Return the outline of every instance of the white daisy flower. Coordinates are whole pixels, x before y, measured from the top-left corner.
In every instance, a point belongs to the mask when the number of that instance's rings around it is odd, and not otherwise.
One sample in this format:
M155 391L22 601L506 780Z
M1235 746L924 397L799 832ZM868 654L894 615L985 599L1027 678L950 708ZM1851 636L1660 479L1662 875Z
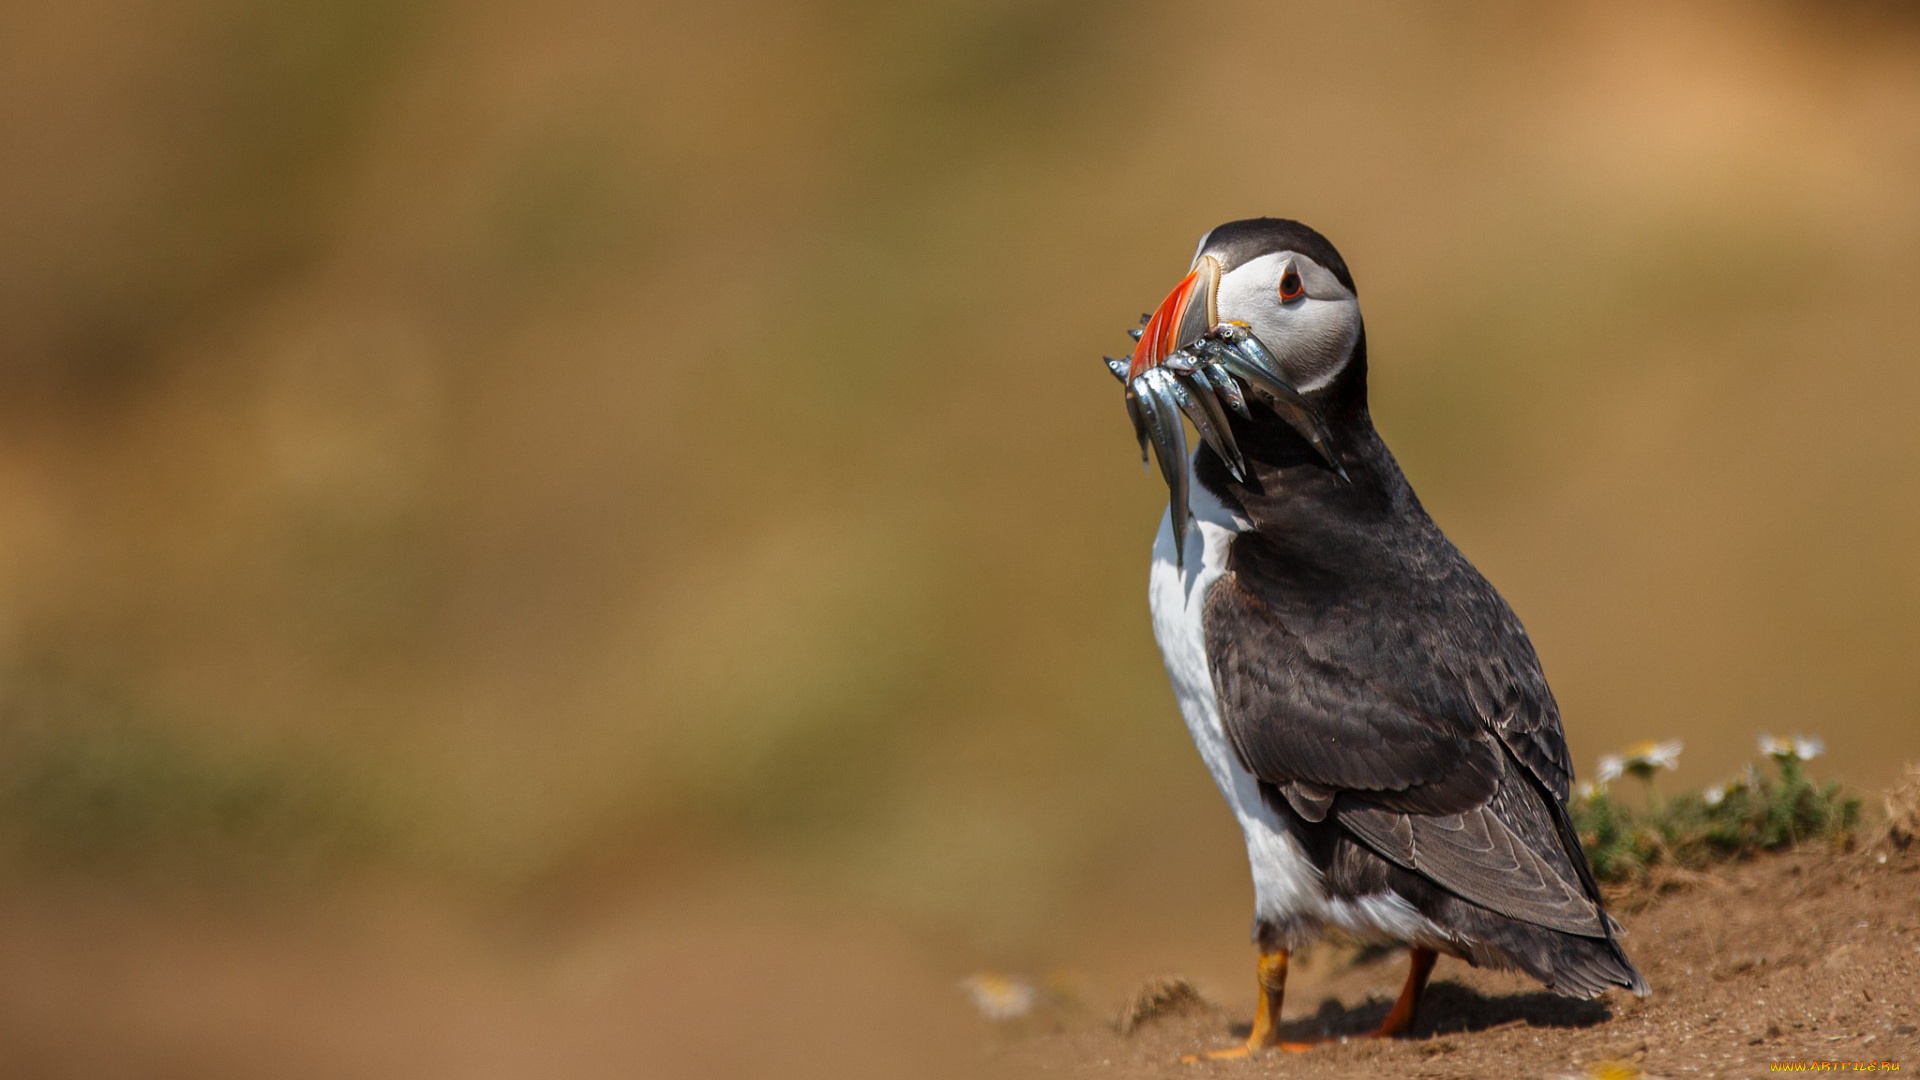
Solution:
M1629 771L1650 773L1655 770L1677 768L1678 758L1683 748L1683 742L1677 739L1660 742L1643 742L1629 749L1626 766Z
M1675 769L1684 744L1679 739L1660 742L1645 741L1628 748L1624 754L1609 754L1600 758L1598 776L1602 782L1610 781L1624 774L1631 774L1643 780L1649 780L1659 769Z
M991 972L983 972L962 980L960 985L969 993L976 1007L986 1018L997 1021L1011 1020L1025 1015L1033 1009L1038 997L1035 987L1022 977Z
M1792 739L1778 738L1768 735L1762 735L1758 743L1760 752L1780 760L1810 761L1824 752L1824 743L1818 738L1795 735Z
M1574 791L1575 797L1583 801L1592 801L1600 796L1603 790L1599 785L1590 781L1582 781L1577 784Z

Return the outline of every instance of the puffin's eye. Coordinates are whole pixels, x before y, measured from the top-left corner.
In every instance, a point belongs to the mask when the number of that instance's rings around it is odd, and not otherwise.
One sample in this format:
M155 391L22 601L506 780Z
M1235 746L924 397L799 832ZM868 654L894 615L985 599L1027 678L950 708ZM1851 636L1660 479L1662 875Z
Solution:
M1282 301L1290 301L1300 298L1303 294L1303 285L1298 272L1290 268L1281 277L1278 288L1279 295Z

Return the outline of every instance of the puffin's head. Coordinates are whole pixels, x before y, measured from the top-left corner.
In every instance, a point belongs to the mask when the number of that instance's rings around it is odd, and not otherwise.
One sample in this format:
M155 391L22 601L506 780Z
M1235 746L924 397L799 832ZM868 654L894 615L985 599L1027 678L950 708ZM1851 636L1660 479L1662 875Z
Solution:
M1342 257L1320 233L1293 220L1262 218L1224 223L1203 236L1189 272L1135 334L1139 340L1129 359L1109 358L1108 369L1120 380L1143 457L1152 445L1168 487L1176 548L1182 547L1187 523L1188 455L1182 413L1241 482L1249 476L1228 411L1239 413L1248 424L1265 425L1267 415L1249 409L1250 401L1264 402L1279 421L1309 443L1329 472L1343 482L1350 482L1328 419L1356 402L1364 406L1364 331L1353 281Z
M1353 280L1341 255L1318 231L1289 219L1257 218L1230 222L1214 228L1200 240L1189 274L1176 286L1150 318L1130 359L1129 377L1136 377L1223 322L1245 324L1278 363L1276 374L1304 395L1327 388L1352 362L1364 330Z

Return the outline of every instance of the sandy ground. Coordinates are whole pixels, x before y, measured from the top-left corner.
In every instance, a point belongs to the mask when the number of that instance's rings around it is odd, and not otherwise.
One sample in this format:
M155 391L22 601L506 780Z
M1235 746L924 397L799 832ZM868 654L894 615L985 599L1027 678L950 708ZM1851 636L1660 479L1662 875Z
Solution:
M1334 1077L1391 1076L1450 1077L1582 1075L1609 1062L1626 1062L1652 1076L1751 1077L1782 1061L1898 1061L1908 1073L1920 1063L1920 851L1856 853L1796 853L1733 866L1657 893L1644 891L1618 896L1614 906L1629 931L1628 948L1654 988L1645 1001L1621 993L1593 1003L1553 997L1520 976L1482 972L1443 958L1411 1037L1386 1041L1358 1040L1254 1061L1185 1066L1176 1063L1183 1052L1228 1046L1246 1032L1252 1005L1251 974L1245 998L1177 1010L1122 1036L1107 1017L1059 1021L1056 1030L1008 1039L999 1050L1009 1060L1051 1071L1117 1077L1187 1077L1203 1075ZM1355 955L1323 979L1297 986L1289 995L1284 1035L1291 1038L1356 1034L1378 1024L1404 973L1404 955Z
M1920 850L1887 853L1799 853L1738 865L1664 893L1623 894L1616 905L1654 996L1586 1002L1555 998L1517 977L1478 972L1444 959L1412 1038L1327 1045L1307 1054L1195 1067L1177 1065L1181 1052L1228 1045L1245 1029L1252 1002L1207 948L1148 934L1129 952L1097 949L1111 934L1061 941L1062 956L1084 958L1078 1005L1053 1005L1010 1025L980 1019L956 986L971 958L829 903L800 904L767 882L735 879L627 898L586 917L528 922L390 886L345 887L273 903L80 882L0 885L0 1076L11 1078L428 1077L993 1077L1065 1074L1111 1076L1576 1076L1602 1060L1630 1060L1654 1076L1759 1076L1774 1060L1893 1060L1920 1070ZM1325 947L1297 968L1287 1007L1289 1036L1354 1033L1377 1023L1402 976L1402 958ZM1112 1019L1163 955L1189 955L1208 1002L1120 1034ZM1224 932L1225 915L1179 919Z
M918 1076L978 1076L980 1033L946 973L899 931L792 904L737 879L654 898L638 897L618 914L556 921L453 904L442 896L365 883L301 899L220 898L137 889L111 894L85 884L0 893L0 1076L10 1080L285 1078L518 1080L522 1078L897 1077L904 1062L931 1062Z

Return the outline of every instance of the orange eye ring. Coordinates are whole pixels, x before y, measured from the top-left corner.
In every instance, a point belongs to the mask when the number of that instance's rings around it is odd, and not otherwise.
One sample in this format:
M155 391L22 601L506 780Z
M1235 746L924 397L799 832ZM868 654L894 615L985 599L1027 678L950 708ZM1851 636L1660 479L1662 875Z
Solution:
M1280 278L1278 291L1280 298L1283 302L1297 299L1304 295L1303 284L1299 275L1296 271L1290 269Z

